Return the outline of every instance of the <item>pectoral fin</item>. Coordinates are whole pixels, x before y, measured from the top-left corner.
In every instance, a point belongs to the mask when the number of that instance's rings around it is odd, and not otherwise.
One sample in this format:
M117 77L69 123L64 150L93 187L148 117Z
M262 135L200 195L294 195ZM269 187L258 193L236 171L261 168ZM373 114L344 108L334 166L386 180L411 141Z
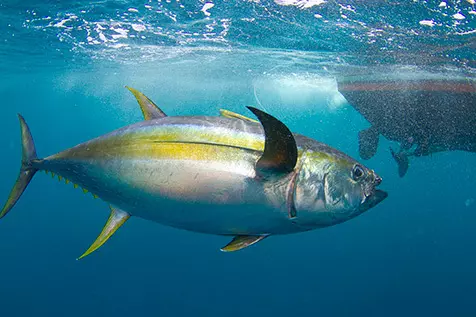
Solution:
M110 216L105 225L102 231L95 241L84 254L79 257L78 260L83 258L96 250L100 247L114 234L116 230L124 224L130 217L128 213L119 209L110 206L111 211Z
M151 120L166 117L166 114L152 101L149 98L139 91L133 88L126 86L126 87L135 97L140 106L142 112L145 120Z
M259 123L259 121L255 120L237 113L224 109L220 109L220 115L224 117L235 119L239 119L245 121L253 122L255 123Z
M246 107L256 115L263 127L265 134L265 142L264 153L258 161L256 165L257 172L262 174L275 173L279 174L292 172L297 162L298 153L297 150L297 146L293 135L286 125L272 116L258 109L251 107Z
M226 252L231 252L240 250L252 245L262 240L267 237L267 235L253 236L245 235L241 235L239 236L235 236L232 241L222 248L219 250Z

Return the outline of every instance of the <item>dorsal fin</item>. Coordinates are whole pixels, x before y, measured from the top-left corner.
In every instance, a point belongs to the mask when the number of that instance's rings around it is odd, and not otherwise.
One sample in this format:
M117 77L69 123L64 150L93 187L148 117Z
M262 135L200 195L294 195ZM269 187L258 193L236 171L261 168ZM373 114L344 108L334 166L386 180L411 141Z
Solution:
M126 86L126 87L135 97L138 103L139 104L145 120L151 120L166 117L166 114L152 101L149 98L139 91L133 88Z
M265 134L265 142L264 153L258 161L256 165L257 172L264 174L271 173L288 173L293 170L297 162L298 153L296 143L293 135L289 129L282 122L270 115L256 108L248 106L247 108L256 115L263 127Z
M239 119L245 121L253 122L255 123L259 123L259 121L252 119L237 113L224 109L220 109L220 115L224 117L235 119Z

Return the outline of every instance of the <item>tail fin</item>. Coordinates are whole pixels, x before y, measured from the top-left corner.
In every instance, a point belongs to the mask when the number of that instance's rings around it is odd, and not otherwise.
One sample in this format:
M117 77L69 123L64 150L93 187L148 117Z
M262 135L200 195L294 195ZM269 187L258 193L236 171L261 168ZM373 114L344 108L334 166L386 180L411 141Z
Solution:
M21 131L22 149L22 159L20 172L15 184L12 189L7 201L4 206L0 213L0 219L4 217L13 207L19 199L37 171L32 165L33 160L37 159L37 156L35 147L29 128L24 119L19 113L18 115L20 122Z

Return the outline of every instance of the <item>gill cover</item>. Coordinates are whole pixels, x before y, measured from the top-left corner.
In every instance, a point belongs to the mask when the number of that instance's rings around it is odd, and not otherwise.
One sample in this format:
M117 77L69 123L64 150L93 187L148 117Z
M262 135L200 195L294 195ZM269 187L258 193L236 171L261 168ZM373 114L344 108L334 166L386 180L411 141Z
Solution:
M288 213L290 219L296 218L297 214L294 201L296 181L298 173L295 169L297 163L298 153L296 142L292 133L285 124L272 116L258 109L252 107L248 107L257 117L262 125L265 133L265 144L263 153L256 165L256 172L258 176L277 175L281 175L285 174L290 176L287 192L286 202Z

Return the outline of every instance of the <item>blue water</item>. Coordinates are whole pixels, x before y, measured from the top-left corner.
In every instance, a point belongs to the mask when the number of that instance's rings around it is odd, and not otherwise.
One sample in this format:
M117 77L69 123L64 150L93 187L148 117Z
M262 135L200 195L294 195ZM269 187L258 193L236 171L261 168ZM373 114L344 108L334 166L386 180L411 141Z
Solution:
M369 125L336 90L334 76L366 70L475 77L476 9L473 1L408 1L397 2L371 1L213 1L213 8L201 1L133 1L43 1L5 2L0 4L0 124L1 167L0 196L6 198L19 170L21 151L16 113L21 113L29 123L40 156L49 155L120 127L141 120L141 114L132 95L123 87L127 84L144 92L169 114L217 114L222 107L248 115L244 105L259 106L282 120L294 131L313 137L358 158L358 132ZM294 235L272 237L237 253L223 253L219 251L229 238L187 232L132 217L100 250L80 261L75 260L93 242L108 217L108 204L43 174L38 174L13 210L0 222L0 316L193 316L476 316L474 297L476 293L476 153L447 152L412 160L408 175L399 179L396 166L387 150L392 143L382 138L378 154L364 163L383 176L382 188L390 193L383 203L351 221L329 228Z

